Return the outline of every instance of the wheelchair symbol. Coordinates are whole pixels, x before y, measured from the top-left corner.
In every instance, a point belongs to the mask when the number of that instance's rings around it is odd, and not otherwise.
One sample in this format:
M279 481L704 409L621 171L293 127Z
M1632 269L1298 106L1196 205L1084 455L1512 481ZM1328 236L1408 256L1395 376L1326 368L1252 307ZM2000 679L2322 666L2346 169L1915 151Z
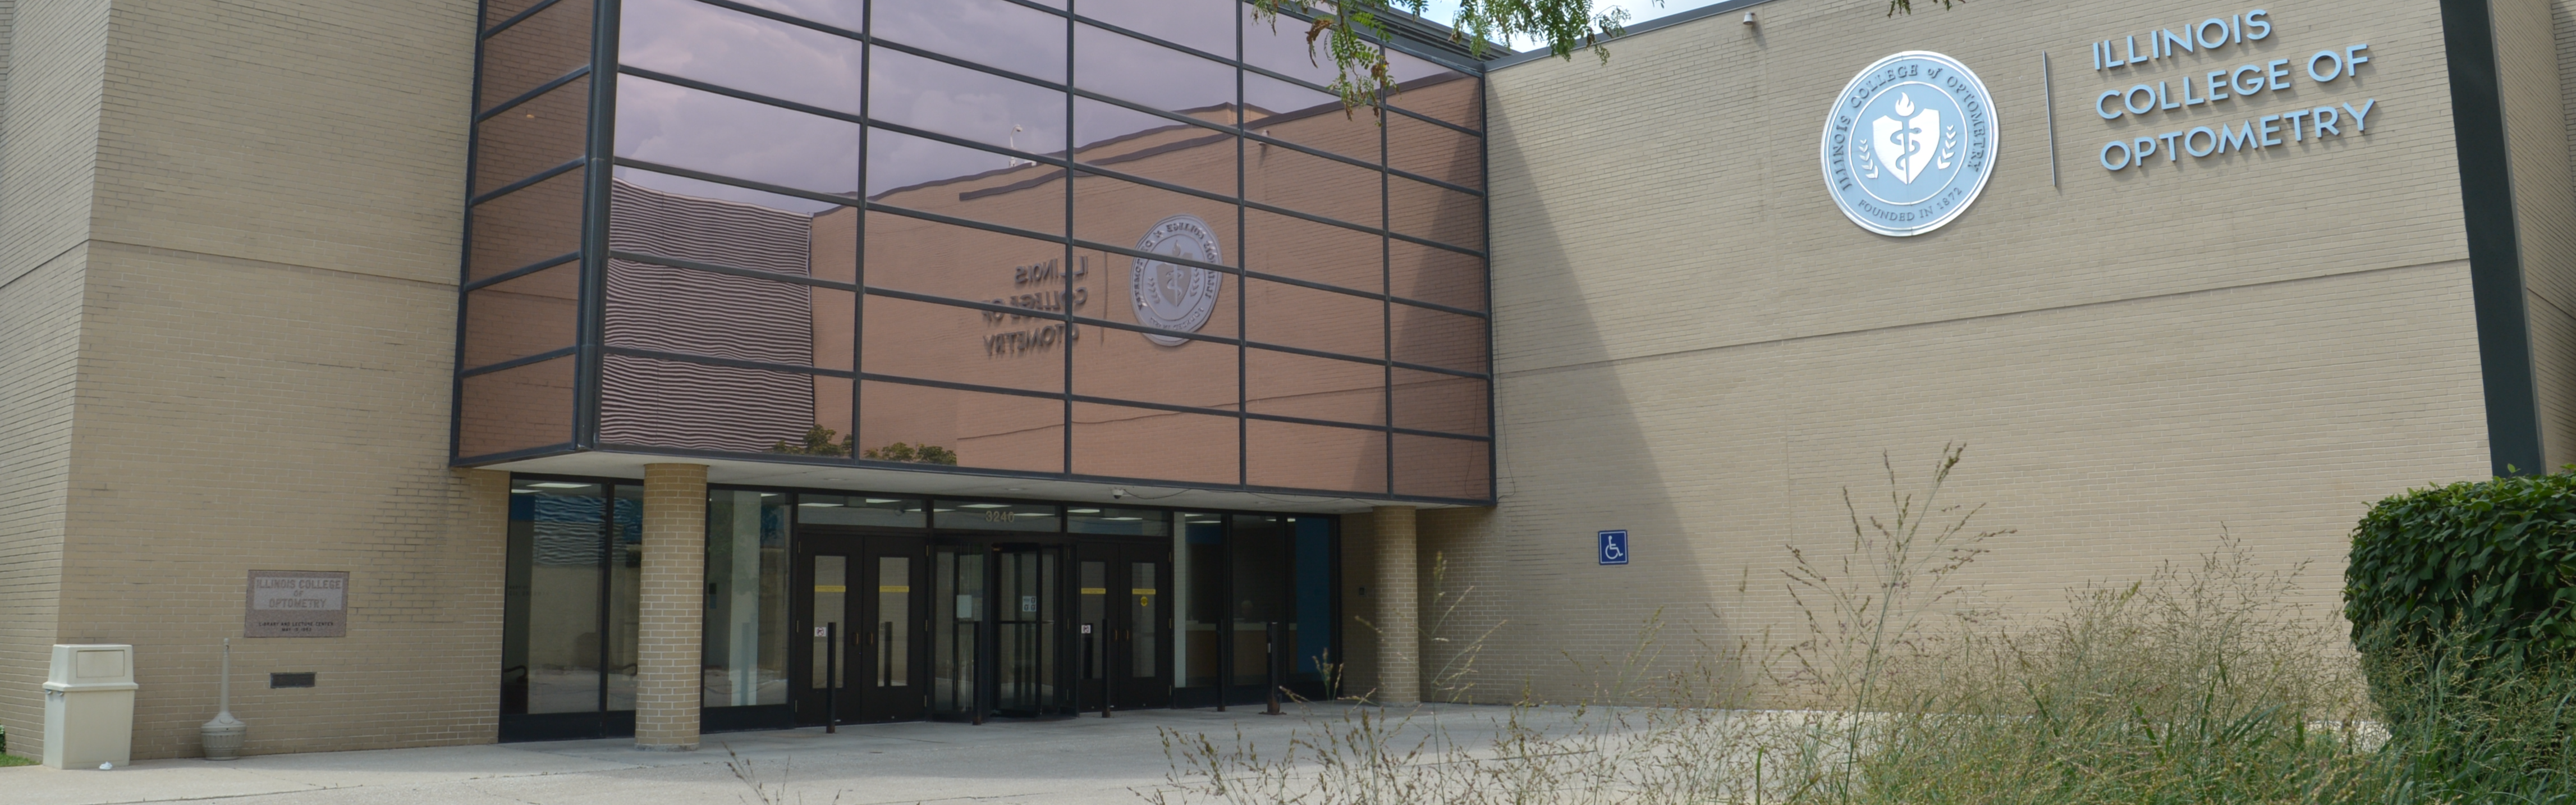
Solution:
M1598 533L1599 543L1598 559L1601 566L1624 565L1629 564L1629 555L1627 545L1628 532L1624 530L1606 530Z

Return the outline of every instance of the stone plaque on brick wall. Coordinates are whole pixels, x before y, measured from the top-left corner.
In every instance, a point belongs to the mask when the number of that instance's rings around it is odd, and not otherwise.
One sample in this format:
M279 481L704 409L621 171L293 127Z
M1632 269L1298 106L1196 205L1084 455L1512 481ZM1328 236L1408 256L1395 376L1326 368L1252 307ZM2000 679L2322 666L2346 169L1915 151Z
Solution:
M246 600L245 637L344 637L346 632L347 572L250 570Z

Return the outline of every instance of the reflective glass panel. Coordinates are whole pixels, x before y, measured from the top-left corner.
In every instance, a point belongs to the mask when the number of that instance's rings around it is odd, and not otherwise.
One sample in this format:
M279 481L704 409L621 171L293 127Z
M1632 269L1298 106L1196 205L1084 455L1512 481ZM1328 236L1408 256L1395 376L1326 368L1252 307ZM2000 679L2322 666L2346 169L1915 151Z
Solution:
M938 528L990 531L1022 531L1055 532L1061 529L1060 513L1055 505L1016 502L939 499L933 503L934 526Z
M775 11L852 32L859 32L864 26L867 3L848 0L735 0L745 5Z
M1245 281L1245 338L1252 342L1328 352L1349 357L1374 360L1384 358L1386 303L1382 300L1289 284L1255 279Z
M1072 471L1076 474L1202 483L1237 483L1240 477L1238 462L1238 418L1076 402L1072 416ZM1170 451L1135 449L1139 444L1166 444L1189 445L1191 449Z
M1482 139L1471 134L1399 114L1389 116L1386 131L1389 167L1427 178L1471 188L1483 188L1484 175Z
M572 440L575 360L568 356L463 378L459 422L459 457L475 457L567 443Z
M1065 68L1065 18L998 0L876 0L873 4L875 37L1052 82L1062 82Z
M631 261L609 261L603 331L607 345L663 352L798 366L825 364L820 368L849 371L850 312L855 299L853 291L779 282Z
M927 526L927 510L924 500L880 496L799 494L797 498L797 519L802 523L920 528Z
M611 225L608 245L613 251L841 282L852 281L855 209L812 200L631 168L617 168L611 187Z
M709 492L706 557L707 609L702 626L704 679L702 707L775 705L787 702L787 493L713 489Z
M1066 221L1063 170L1014 157L879 129L870 133L869 200L908 209L1010 227L1040 236L1061 235Z
M483 44L478 111L493 108L587 64L591 56L592 2L566 0L554 4L486 39Z
M1074 235L1077 239L1221 265L1234 265L1239 251L1234 204L1095 175L1077 177ZM1196 306L1200 297L1193 296L1183 304Z
M1160 613L1155 607L1158 600L1162 600L1157 564L1152 562L1131 562L1126 602L1129 610L1127 620L1131 629L1129 675L1135 678L1152 678L1160 675L1159 651Z
M930 601L932 625L932 708L943 714L962 714L982 703L976 692L978 643L976 631L986 616L985 552L981 547L940 549L934 554L933 577L934 590Z
M1101 264L1097 252L1078 257L1068 266L1063 243L1023 237L892 214L872 213L866 216L865 259L868 286L1024 308L1034 316L1059 315L1068 303L1077 316L1099 317L1111 300L1095 272Z
M1346 108L1338 96L1249 72L1244 76L1246 99L1246 128L1257 134L1375 164L1381 149L1375 111L1366 107Z
M1076 99L1080 161L1132 176L1233 197L1238 187L1236 137L1215 130L1088 99Z
M1249 412L1371 425L1385 422L1385 366L1253 348L1245 353L1246 404Z
M1170 346L1150 341L1145 333L1091 326L1073 351L1073 388L1076 395L1233 410L1237 401L1238 348L1232 344L1192 341ZM1213 333L1232 328L1230 322L1215 322L1201 331Z
M1386 239L1382 235L1259 210L1245 209L1246 266L1253 271L1311 281L1372 293L1381 292L1385 279L1382 268L1386 252Z
M545 170L584 156L590 79L585 76L488 118L477 125L474 194L487 193Z
M1487 369L1486 320L1402 304L1391 306L1390 330L1393 338L1393 360L1400 362L1482 373Z
M1222 125L1236 124L1236 69L1226 65L1086 25L1076 25L1075 86L1148 107Z
M1250 65L1281 73L1317 86L1329 86L1335 77L1334 61L1321 40L1311 47L1304 36L1310 28L1309 21L1285 14L1264 17L1250 3L1241 7L1243 50L1241 60Z
M846 455L846 445L817 445L810 438L820 428L836 428L847 421L826 422L817 416L814 378L810 375L614 354L604 358L600 406L600 440L608 443L744 453Z
M576 252L581 248L582 199L585 170L574 169L469 208L470 224L467 281L477 280Z
M1484 248L1484 208L1482 198L1399 177L1388 177L1389 224L1392 231L1438 242L1474 249Z
M502 714L598 712L602 699L600 598L607 533L605 491L595 484L517 479L512 486L506 563L501 708Z
M1386 53L1390 77L1399 84L1398 92L1389 100L1392 105L1413 110L1463 126L1482 129L1481 87L1476 79L1427 59L1390 49Z
M1489 435L1489 399L1486 380L1397 368L1393 370L1394 383L1389 390L1394 402L1395 425L1404 428L1473 435Z
M859 125L634 76L623 76L617 86L616 156L823 194L855 198L858 182ZM815 212L830 205L811 201Z
M860 384L862 420L859 443L864 451L876 451L881 460L1042 472L1063 471L1063 402L1059 399L983 393L866 380ZM938 446L944 454L925 449Z
M1246 426L1248 482L1257 486L1370 494L1380 494L1386 487L1386 435L1381 431L1252 420Z
M1394 437L1393 469L1395 494L1471 499L1489 498L1491 494L1489 443L1477 441L1398 434Z
M889 49L878 49L872 57L869 108L870 118L1025 153L1061 155L1065 146L1065 96L1062 91ZM901 186L929 179L980 172L991 167L980 161L962 168L933 165L917 166L918 175L906 173L878 186ZM896 170L915 166L897 165Z
M569 262L468 292L466 300L465 336L460 364L469 369L574 345L577 336L579 265Z
M1381 171L1282 147L1254 148L1246 156L1246 199L1368 228L1381 225Z
M1138 535L1162 537L1170 535L1172 517L1168 511L1076 505L1069 508L1068 530L1073 533Z
M1484 258L1400 239L1388 239L1390 291L1394 296L1478 311L1487 310L1487 275Z
M861 44L855 40L688 0L623 0L620 16L619 60L624 64L853 115L861 114Z
M1104 332L1095 326L1067 325L1043 311L1010 314L875 295L865 297L863 367L868 374L1057 393L1064 389L1064 340L1097 338Z
M607 711L629 711L635 709L636 682L639 663L642 491L640 485L622 484L613 487L609 557L609 592L605 667Z
M1223 58L1234 57L1238 0L1083 0L1076 9L1085 17Z

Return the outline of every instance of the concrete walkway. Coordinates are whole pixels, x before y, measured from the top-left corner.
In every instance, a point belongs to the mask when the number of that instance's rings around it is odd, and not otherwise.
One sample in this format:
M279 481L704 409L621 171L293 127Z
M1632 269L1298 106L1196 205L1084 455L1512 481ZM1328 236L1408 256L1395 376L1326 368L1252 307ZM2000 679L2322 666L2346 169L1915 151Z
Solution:
M211 801L257 805L437 803L441 805L639 805L667 803L794 803L860 805L883 803L1141 803L1143 792L1165 786L1170 768L1158 726L1230 742L1237 731L1265 748L1284 747L1290 733L1310 719L1338 719L1345 711L1339 704L1279 717L1259 716L1259 709L1127 711L1114 717L986 724L910 723L847 727L829 736L819 728L709 735L698 753L639 752L625 739L256 756L222 763L191 759L141 761L113 771L0 768L0 802L54 805ZM727 748L747 761L761 786L760 794L727 767Z

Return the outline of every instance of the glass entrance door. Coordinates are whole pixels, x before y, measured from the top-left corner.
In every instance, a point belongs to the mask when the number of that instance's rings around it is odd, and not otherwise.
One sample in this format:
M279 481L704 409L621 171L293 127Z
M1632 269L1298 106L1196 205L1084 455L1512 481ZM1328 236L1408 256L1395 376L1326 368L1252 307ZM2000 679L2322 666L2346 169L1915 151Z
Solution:
M1076 609L1075 650L1080 710L1098 712L1106 702L1113 710L1168 706L1171 687L1168 632L1169 547L1163 545L1087 542L1076 547Z
M846 536L810 533L800 534L798 632L809 636L802 641L801 681L797 684L796 710L798 723L820 724L836 706L841 723L917 719L923 716L925 695L921 687L925 620L921 617L925 540L916 536Z
M934 717L979 721L988 716L1033 717L1063 714L1072 707L1065 681L1065 599L1062 582L1064 547L1053 545L960 544L935 546L932 553L931 712Z
M1061 547L1007 547L996 550L996 612L993 621L995 667L995 713L1006 716L1032 717L1056 714L1067 710L1059 682L1061 584L1058 579Z

